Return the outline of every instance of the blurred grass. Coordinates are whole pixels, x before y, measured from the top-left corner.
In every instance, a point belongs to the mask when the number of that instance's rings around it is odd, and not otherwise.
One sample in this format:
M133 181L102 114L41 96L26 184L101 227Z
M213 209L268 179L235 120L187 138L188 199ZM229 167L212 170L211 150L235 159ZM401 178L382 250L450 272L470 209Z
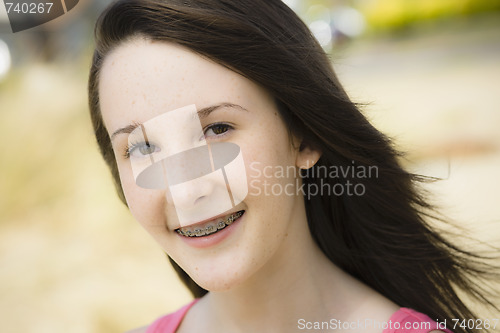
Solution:
M98 153L94 140L86 106L86 69L37 64L15 70L1 87L0 140L4 143L0 171L0 317L4 332L120 332L149 322L161 314L173 310L190 299L188 293L176 278L162 252L137 225L116 197L108 172Z

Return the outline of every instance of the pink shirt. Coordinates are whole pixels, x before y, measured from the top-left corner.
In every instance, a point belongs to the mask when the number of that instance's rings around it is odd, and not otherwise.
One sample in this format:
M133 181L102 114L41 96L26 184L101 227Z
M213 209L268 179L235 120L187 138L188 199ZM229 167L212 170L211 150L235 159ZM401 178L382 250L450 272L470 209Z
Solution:
M427 333L433 330L441 330L448 333L452 333L451 331L438 327L437 323L427 316L411 309L405 308L401 308L392 315L388 323L388 327L381 333ZM195 300L179 309L175 312L159 318L150 325L146 331L146 333L175 333L187 312L199 299L195 299Z
M438 323L430 318L426 315L418 312L414 310L407 308L401 308L391 316L389 320L390 327L384 330L383 333L427 333L433 330L438 330L449 333L453 333L451 331L441 326L438 326Z

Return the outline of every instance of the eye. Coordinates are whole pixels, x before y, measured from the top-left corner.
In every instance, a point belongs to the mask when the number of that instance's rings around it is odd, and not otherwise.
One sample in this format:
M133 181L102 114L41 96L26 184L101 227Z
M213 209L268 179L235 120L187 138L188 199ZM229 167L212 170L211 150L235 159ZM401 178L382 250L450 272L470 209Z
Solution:
M132 156L135 157L142 157L153 154L154 153L160 151L160 148L153 144L149 142L140 142L138 143L134 143L127 147L126 149L125 156L128 157Z
M205 137L211 137L215 136L216 137L221 136L228 132L228 131L232 129L232 126L229 125L224 123L217 123L209 126L205 129L204 133Z

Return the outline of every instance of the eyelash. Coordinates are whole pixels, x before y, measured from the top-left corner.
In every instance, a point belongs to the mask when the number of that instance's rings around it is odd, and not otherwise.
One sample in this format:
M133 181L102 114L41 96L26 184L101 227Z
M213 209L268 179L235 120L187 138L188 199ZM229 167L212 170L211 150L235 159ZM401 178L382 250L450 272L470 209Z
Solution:
M131 153L136 149L137 149L142 145L147 145L149 149L150 148L152 147L156 147L153 143L140 141L142 142L134 142L129 145L126 146L124 152L123 156L127 159L130 158ZM218 138L225 136L230 130L235 129L230 125L226 123L221 122L217 123L214 123L204 128L203 132L206 139L206 134L208 130L212 129L212 130L217 127L225 127L226 129L223 133L219 134L215 134L214 136ZM144 156L148 155L149 154L144 154Z
M141 142L134 142L126 146L125 148L124 155L123 153L124 158L128 159L133 151L137 149L143 145L145 145L149 147L155 147L155 145L149 142L139 141Z
M215 134L215 132L214 131L215 136L219 138L225 136L230 130L234 129L232 125L222 122L217 122L219 123L214 123L204 128L203 132L206 139L206 134L208 130L212 129L213 132L213 129L219 126L219 127L223 127L227 128L227 130L220 134Z

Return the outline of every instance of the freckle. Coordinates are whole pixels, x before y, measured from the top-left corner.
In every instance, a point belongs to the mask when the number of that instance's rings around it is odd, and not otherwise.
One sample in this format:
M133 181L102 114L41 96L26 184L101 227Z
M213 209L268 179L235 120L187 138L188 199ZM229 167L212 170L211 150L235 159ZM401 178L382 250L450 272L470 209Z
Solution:
M136 101L134 101L136 100L132 101L132 105L135 105Z
M195 267L195 270L198 271L198 267Z

